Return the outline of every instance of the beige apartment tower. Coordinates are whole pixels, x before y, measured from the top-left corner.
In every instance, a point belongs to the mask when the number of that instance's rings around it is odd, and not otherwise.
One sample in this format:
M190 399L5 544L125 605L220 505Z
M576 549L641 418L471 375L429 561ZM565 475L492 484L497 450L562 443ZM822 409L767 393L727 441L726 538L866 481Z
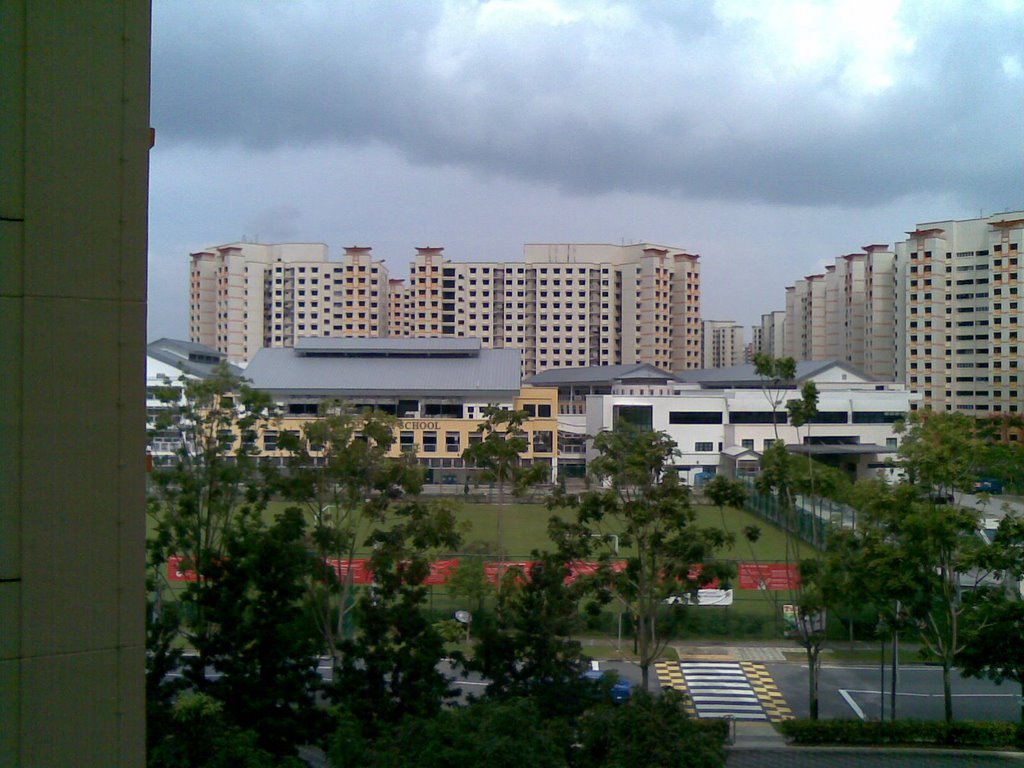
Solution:
M745 360L744 328L732 321L703 320L703 344L702 367L706 369L711 368L724 368L743 364Z
M786 327L786 310L777 310L761 315L761 326L755 328L754 346L753 351L758 354L767 354L773 358L786 357L785 339Z
M836 360L847 363L879 380L890 381L897 379L896 342L896 285L895 254L885 244L863 246L860 252L839 257L821 273L807 276L786 288L786 309L781 331L785 355L800 360ZM762 348L766 343L767 331L776 339L779 332L777 312L762 316Z
M901 342L898 356L908 387L923 394L920 406L981 416L1020 412L1024 407L1024 388L1021 383L1022 335L1021 287L1024 282L1020 251L1024 242L1024 210L968 220L923 223L907 233L907 239L895 245L899 272L898 311Z
M699 257L680 249L657 245L526 244L523 262L452 262L438 246L417 247L407 280L390 277L382 262L372 259L369 247L348 247L339 261L329 261L324 244L257 244L237 243L192 254L191 339L224 352L232 362L246 363L260 347L289 347L305 336L476 337L488 348L521 348L524 376L557 367L646 362L670 371L701 367L700 280Z

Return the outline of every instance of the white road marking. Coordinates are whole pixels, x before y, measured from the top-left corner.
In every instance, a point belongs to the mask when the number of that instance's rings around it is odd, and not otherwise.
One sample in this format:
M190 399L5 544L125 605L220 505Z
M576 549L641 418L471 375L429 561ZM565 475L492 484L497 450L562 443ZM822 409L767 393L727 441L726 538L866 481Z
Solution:
M840 694L858 717L863 721L867 720L865 714L846 689L839 689Z
M693 705L701 717L717 717L729 716L744 720L768 720L767 716L741 665L737 662L681 662L680 668Z

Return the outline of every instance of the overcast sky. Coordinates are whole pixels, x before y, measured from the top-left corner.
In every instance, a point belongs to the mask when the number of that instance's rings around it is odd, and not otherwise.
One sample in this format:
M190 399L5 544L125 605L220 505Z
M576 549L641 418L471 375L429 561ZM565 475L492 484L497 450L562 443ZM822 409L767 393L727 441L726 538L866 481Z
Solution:
M405 277L416 246L441 245L451 260L518 261L527 242L654 242L701 254L704 317L754 324L762 312L784 308L784 286L869 243L893 243L917 223L1024 208L1024 0L949 2L722 0L718 2L579 0L250 2L155 0L153 7L152 122L158 139L151 153L149 337L188 337L188 253L241 239L326 242L333 257L346 245L370 245L395 277Z

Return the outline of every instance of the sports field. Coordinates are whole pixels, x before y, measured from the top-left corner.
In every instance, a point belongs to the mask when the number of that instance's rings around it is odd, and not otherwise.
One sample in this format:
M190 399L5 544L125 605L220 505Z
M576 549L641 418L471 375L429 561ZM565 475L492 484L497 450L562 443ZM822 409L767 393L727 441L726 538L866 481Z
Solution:
M554 515L571 513L551 511L542 504L525 503L495 504L466 502L448 497L444 501L453 505L454 512L461 525L465 549L470 552L493 551L497 548L499 511L502 517L504 548L511 559L526 559L533 550L550 549L552 545L547 534L548 521ZM716 506L694 506L697 526L722 528L735 537L735 542L730 550L719 553L720 557L742 561L777 562L786 560L785 537L778 528L748 512L729 508L720 511ZM756 525L760 530L760 538L751 546L744 537L744 528ZM268 509L268 519L289 504L283 502L272 502ZM357 554L364 556L370 554L367 548L361 546ZM607 533L619 533L612 524L605 527Z

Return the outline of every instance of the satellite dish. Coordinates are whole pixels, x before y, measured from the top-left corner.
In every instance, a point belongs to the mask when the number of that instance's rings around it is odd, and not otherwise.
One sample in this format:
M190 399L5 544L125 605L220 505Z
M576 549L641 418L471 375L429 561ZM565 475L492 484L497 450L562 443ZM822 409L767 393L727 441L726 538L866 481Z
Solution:
M464 610L460 610L455 612L454 616L457 621L463 624L470 624L472 620L472 617L470 612Z

